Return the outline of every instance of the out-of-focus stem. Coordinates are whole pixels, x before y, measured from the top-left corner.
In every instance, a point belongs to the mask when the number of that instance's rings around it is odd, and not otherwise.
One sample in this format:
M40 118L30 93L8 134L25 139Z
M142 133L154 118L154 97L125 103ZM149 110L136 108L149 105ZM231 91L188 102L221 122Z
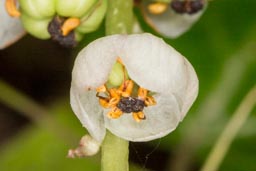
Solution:
M29 119L33 122L42 127L49 130L49 131L53 132L58 136L59 136L65 140L69 141L72 140L70 131L68 130L51 117L49 113L41 106L24 94L15 89L6 83L4 81L0 80L0 102L1 102L12 109L13 109L19 112Z
M214 146L201 170L202 171L214 171L218 170L218 169L228 150L232 142L239 131L246 121L253 108L256 104L256 87L255 85L252 89L246 96L237 109L232 117L227 124Z
M132 32L133 26L133 18L134 20L133 11L133 0L109 0L108 4L108 8L106 18L106 33L107 35L118 34L128 34Z
M249 65L253 62L255 62L255 56L256 54L254 49L256 45L255 41L250 41L239 51L228 60L227 60L223 66L222 74L216 86L210 93L206 99L202 102L199 108L191 121L187 123L187 130L184 135L181 143L177 150L176 156L174 161L170 164L170 170L179 171L184 171L189 170L190 163L196 150L197 150L204 141L210 129L206 129L211 125L218 120L221 114L225 113L226 107L236 92L237 92L242 79L244 77ZM200 134L198 134L198 130L200 130Z

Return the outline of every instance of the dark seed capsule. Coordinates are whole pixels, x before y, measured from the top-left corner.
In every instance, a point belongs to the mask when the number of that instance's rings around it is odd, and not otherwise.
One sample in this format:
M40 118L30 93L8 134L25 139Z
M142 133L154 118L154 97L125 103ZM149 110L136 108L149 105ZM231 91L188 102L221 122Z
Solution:
M125 113L138 112L143 111L145 105L144 101L141 100L136 98L128 97L125 97L121 98L121 99L117 105L118 108Z
M48 27L48 31L51 36L52 40L57 42L61 45L68 48L73 47L77 45L77 41L75 39L75 35L73 31L70 32L67 36L63 36L62 33L61 29L63 22L64 24L65 19L63 18L58 17L54 17L52 21L49 23Z
M185 4L184 1L177 0L173 0L171 3L171 8L177 13L181 14L185 13L185 7L184 9Z

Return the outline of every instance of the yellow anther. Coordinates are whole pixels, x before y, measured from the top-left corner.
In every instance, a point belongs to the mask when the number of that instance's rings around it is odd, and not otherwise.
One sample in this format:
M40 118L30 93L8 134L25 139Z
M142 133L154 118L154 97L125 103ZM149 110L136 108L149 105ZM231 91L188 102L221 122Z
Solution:
M99 87L95 90L98 92L107 92L107 89L105 85L103 85Z
M155 2L157 3L152 3L148 5L148 11L152 14L161 14L166 11L166 10L168 6L168 5L167 3Z
M147 96L145 100L146 101L144 101L146 106L151 106L156 104L156 102L154 98L155 97L149 96Z
M141 100L145 100L147 96L148 90L141 87L138 89L138 96Z
M123 65L122 59L119 57L117 58L117 62L118 62Z
M64 36L67 36L70 32L80 25L80 19L76 18L68 18L64 23L61 28L62 32L63 37Z
M132 80L125 80L121 86L119 88L118 92L124 97L130 97L133 89L134 83Z
M5 3L5 7L8 14L13 17L19 17L21 15L18 9L17 10L17 6L16 2L17 4L16 0L6 0Z
M115 119L120 117L123 113L119 108L115 107L113 108L108 112L107 116L110 118Z
M102 107L107 108L109 108L109 100L107 98L99 97L99 103Z
M132 114L134 119L136 122L140 122L140 121L145 119L145 116L143 112L133 112Z

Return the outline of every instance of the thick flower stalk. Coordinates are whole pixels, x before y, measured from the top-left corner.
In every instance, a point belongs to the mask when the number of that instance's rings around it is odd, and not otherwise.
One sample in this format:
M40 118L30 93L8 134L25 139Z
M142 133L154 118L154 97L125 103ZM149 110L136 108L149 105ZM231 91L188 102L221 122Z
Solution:
M83 125L89 132L92 137L100 143L103 141L107 129L117 136L130 141L147 141L162 137L173 131L185 116L198 94L198 80L195 71L189 62L179 53L161 39L149 34L135 34L131 35L114 35L101 38L96 40L91 43L80 52L75 62L72 74L71 93L71 105L74 112Z
M158 32L164 36L171 38L176 38L178 37L190 29L196 21L198 21L200 17L201 17L207 6L207 0L167 0L171 2L156 2L148 0L143 0L141 7L145 20L154 30Z
M61 45L71 47L76 45L78 41L80 41L85 34L95 31L100 25L105 15L107 7L107 0L76 0L72 1L66 0L6 0L6 8L8 12L11 16L18 17L20 16L24 27L28 33L40 39L47 39L51 38L56 41L60 43Z
M16 41L23 36L25 32L20 21L21 20L19 20L8 15L8 14L5 9L5 2L4 0L0 0L0 21L1 25L0 30L0 50L5 48L7 47Z

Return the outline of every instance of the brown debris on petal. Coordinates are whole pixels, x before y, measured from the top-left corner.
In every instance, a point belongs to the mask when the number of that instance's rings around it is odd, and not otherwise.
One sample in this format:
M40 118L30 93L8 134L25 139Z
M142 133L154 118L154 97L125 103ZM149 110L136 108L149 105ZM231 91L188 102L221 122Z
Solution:
M62 18L58 16L55 16L51 22L50 22L48 27L48 31L51 36L52 40L57 42L62 46L69 48L75 47L76 46L78 42L75 39L75 35L74 31L72 31L68 34L65 36L63 36L62 31L61 29L64 22L65 22L65 18Z

